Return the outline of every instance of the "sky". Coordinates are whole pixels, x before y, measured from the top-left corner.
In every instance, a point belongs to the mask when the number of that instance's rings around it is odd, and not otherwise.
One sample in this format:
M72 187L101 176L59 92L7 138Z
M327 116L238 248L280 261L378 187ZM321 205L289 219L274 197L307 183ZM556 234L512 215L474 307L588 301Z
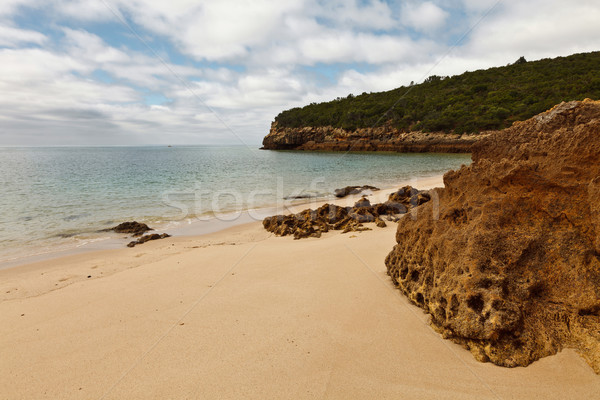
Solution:
M330 0L168 0L0 0L0 146L195 144L243 144L258 147L275 116L285 109L366 92L381 91L420 82L431 75L450 76L473 70L511 64L523 55L528 61L600 50L600 3L596 0L561 1L555 0Z

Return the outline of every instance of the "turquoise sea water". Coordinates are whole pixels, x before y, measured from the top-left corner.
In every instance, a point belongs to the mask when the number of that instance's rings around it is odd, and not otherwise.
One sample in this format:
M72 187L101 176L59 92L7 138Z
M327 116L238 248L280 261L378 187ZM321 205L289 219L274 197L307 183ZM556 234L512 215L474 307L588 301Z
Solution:
M126 220L136 220L169 231L179 224L239 210L274 206L284 197L302 194L323 198L332 197L333 189L349 185L368 184L387 187L412 178L437 175L470 162L470 155L455 154L320 153L261 151L241 146L190 146L186 147L64 147L42 148L0 148L0 183L3 192L0 198L0 262L38 253L57 251L108 238L111 234L100 231Z

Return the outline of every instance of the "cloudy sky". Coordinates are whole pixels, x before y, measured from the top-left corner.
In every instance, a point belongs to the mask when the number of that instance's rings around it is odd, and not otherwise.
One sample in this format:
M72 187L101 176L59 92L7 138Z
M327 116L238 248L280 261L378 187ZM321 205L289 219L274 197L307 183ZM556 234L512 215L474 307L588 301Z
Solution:
M202 144L222 143L258 145L275 117L282 109L364 92L386 90L424 80L428 75L448 75L511 63L524 56L529 60L600 50L600 3L596 0L427 0L330 0L0 0L0 145L55 145Z

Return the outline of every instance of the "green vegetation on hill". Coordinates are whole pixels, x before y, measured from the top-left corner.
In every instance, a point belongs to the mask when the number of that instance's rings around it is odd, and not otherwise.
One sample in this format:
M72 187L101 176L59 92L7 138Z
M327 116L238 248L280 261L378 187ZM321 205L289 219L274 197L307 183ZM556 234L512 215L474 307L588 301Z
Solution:
M471 133L508 127L515 121L527 119L554 106L562 101L579 100L586 98L600 99L600 51L532 62L527 62L523 57L511 65L466 73L451 77L430 76L422 84L376 93L365 93L318 104L314 103L301 108L294 108L280 113L275 119L280 127L329 126L351 130L388 124L404 131L440 131L462 133Z

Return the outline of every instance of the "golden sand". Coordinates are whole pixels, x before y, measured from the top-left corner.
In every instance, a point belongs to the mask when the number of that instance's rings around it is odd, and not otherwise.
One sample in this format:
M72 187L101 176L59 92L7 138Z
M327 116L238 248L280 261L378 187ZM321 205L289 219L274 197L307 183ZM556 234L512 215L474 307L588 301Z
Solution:
M523 368L507 369L475 361L468 351L442 338L429 327L427 316L403 297L386 275L384 259L394 245L395 224L359 233L329 232L319 239L294 240L290 237L273 237L257 222L200 237L164 239L137 247L82 254L0 271L0 399L315 399L541 399L598 398L600 379L574 351L567 350ZM430 182L429 186L442 184L439 178Z

